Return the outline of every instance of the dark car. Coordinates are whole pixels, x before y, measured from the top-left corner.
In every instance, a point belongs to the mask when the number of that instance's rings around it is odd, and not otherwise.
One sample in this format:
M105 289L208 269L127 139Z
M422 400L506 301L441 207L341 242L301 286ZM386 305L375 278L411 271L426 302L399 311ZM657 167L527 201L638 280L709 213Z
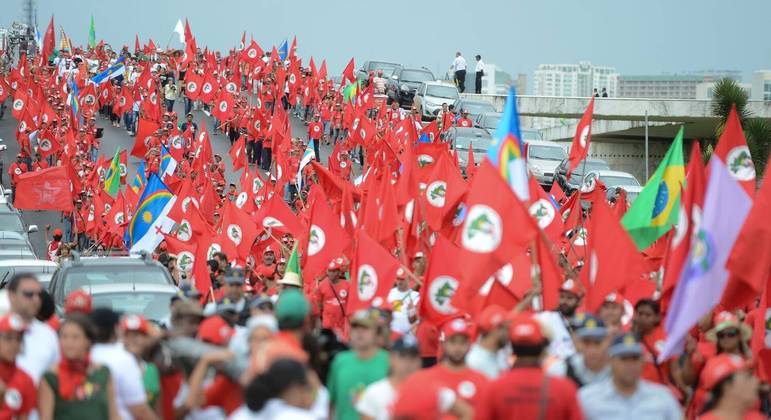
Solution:
M485 129L492 132L496 129L500 120L502 113L493 112L495 113L482 113L478 115L474 120L474 126Z
M388 80L386 90L389 105L394 101L398 102L400 107L409 108L412 104L415 93L422 82L431 81L436 80L432 72L426 69L408 69L402 68L395 71Z
M389 78L398 70L402 68L400 64L382 61L365 61L361 68L357 72L356 78L360 81L367 81L369 77L369 73L372 72L376 74L379 69L383 71L382 77Z
M583 161L579 162L576 168L571 174L570 178L567 178L567 171L569 163L569 159L564 159L557 167L554 174L554 181L566 194L570 194L575 190L579 189L583 180L584 174L595 171L611 170L606 161L600 159L588 158Z
M483 101L476 101L465 99L459 99L455 104L455 112L460 113L464 110L469 112L469 117L473 122L480 114L487 113L495 113L497 112L495 108L491 103Z
M53 298L57 308L62 307L64 300L69 293L75 290L82 289L88 291L93 287L101 287L105 285L124 284L128 290L141 285L149 285L174 286L174 282L165 267L148 256L144 256L140 258L130 257L81 257L73 252L73 259L64 262L52 277L48 289Z

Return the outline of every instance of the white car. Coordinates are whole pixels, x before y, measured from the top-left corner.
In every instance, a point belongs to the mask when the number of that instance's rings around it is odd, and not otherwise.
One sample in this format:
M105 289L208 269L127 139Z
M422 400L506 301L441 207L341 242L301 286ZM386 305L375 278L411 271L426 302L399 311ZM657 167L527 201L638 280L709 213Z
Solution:
M454 84L438 81L432 82L423 82L418 89L414 98L414 105L419 112L422 119L434 119L442 108L442 105L446 103L448 106L457 102L460 96L457 88Z
M0 289L4 288L9 280L16 274L23 273L30 273L35 275L46 290L53 274L59 266L56 263L48 260L28 260L12 259L0 261Z
M529 170L535 177L538 183L545 186L551 186L554 176L555 171L563 159L567 158L567 154L564 148L558 144L550 141L530 140L525 140L527 164Z
M610 190L618 187L626 191L627 195L627 201L631 204L637 197L643 188L635 177L631 174L619 171L604 170L595 171L599 176L600 181Z

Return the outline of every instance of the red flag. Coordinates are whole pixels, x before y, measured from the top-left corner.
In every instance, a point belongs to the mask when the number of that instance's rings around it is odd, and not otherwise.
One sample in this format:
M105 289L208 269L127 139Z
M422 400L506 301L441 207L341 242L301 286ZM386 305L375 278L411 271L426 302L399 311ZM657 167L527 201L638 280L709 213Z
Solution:
M168 252L177 256L177 264L180 269L189 274L192 272L194 266L195 258L198 246L196 242L183 242L170 235L164 235L164 240L167 246Z
M604 301L608 294L621 291L624 287L638 279L645 270L644 262L636 247L627 233L602 197L598 197L593 204L589 232L589 247L588 256L580 274L582 283L588 292L586 303L587 310L593 313L597 311ZM594 190L594 195L603 195L600 188Z
M137 55L140 49L140 43L139 41L138 34L135 34L135 39L134 54Z
M662 309L666 309L672 297L672 294L679 279L690 250L691 239L694 222L700 219L704 199L706 184L706 174L698 142L693 142L687 173L686 183L682 194L679 220L670 239L669 248L664 261L664 274L661 292Z
M354 62L354 58L351 58L350 60L344 69L342 75L343 79L346 80L350 81L352 84L356 79L354 73L355 66Z
M257 226L270 230L274 230L282 233L289 233L295 236L299 235L304 229L295 215L280 195L274 193L263 205L255 216Z
M442 236L438 236L430 255L419 306L420 319L439 326L449 319L456 317L461 314L460 310L452 305L452 299L459 290L461 285L461 273L462 251Z
M220 121L220 124L224 125L228 121L233 118L234 112L234 100L232 95L222 88L217 96L212 111L212 115Z
M473 290L479 289L480 283L496 270L524 251L531 243L538 231L536 224L521 202L493 167L487 158L480 167L470 187L466 202L466 214L457 241L465 254L464 279L475 279L467 285Z
M537 182L534 177L529 177L530 201L529 208L529 212L537 222L539 228L546 234L550 241L555 242L559 241L565 231L565 227L561 216L558 209L552 199Z
M465 170L467 177L470 183L472 181L477 168L473 151L473 142L470 142L469 144L467 162Z
M43 38L41 53L41 59L47 61L50 55L54 52L55 48L55 34L54 17L52 16Z
M248 166L246 155L246 144L245 135L240 135L237 140L233 144L229 152L233 167L233 171L237 171Z
M590 145L592 118L594 103L594 97L592 97L586 109L584 114L578 123L570 151L569 160L569 166L567 176L569 176L579 163L586 158Z
M261 62L264 55L264 52L258 44L252 39L251 42L247 48L242 51L241 56L241 60L254 64L258 62Z
M754 196L756 181L756 173L754 164L737 114L735 104L730 112L721 135L714 152L725 163L731 174L742 186L745 190L750 198Z
M431 228L436 231L441 230L444 221L448 213L454 210L458 202L467 192L468 186L453 163L448 153L443 153L432 167L428 176L425 180L425 191L421 196L424 202L420 204L425 206L425 218Z
M386 302L388 294L393 286L396 276L396 272L399 267L399 262L378 243L368 236L365 232L360 230L358 234L355 259L352 265L351 278L353 289L349 296L345 313L352 314L358 310L381 306Z
M743 304L751 304L754 298L758 295L771 277L771 223L767 220L771 210L771 177L766 176L740 232L726 263L726 267L731 274L721 302L725 309L730 310Z
M65 166L58 166L35 172L29 172L19 175L15 189L14 206L21 210L48 210L71 211L73 208L72 196L69 179Z
M322 273L332 259L339 257L350 246L350 238L347 232L341 227L340 220L329 207L326 202L326 198L323 194L314 201L310 210L310 219L307 243L305 247L307 256L303 270L304 277L313 279ZM316 190L321 191L317 185Z
M144 159L148 150L148 146L152 138L161 125L154 121L140 117L137 126L137 130L134 145L131 152L132 156L142 159Z
M222 222L222 231L225 237L229 239L238 251L238 256L244 261L249 254L252 246L259 233L258 230L251 218L244 212L236 207L234 202L226 201L223 211Z

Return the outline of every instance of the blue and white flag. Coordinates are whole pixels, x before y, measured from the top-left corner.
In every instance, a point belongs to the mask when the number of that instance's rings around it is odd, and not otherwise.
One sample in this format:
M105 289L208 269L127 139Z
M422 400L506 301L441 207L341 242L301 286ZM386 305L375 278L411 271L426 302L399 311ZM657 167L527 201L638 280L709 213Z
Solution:
M163 180L166 175L173 175L176 169L178 163L172 156L169 151L165 146L161 145L161 162L159 170L159 175Z
M93 77L90 81L98 85L125 74L125 67L124 63L125 59L122 55L113 66L111 66L102 72Z
M298 193L302 188L302 181L303 177L302 174L305 167L311 163L315 156L311 143L309 143L304 152L301 158L299 165L298 171L296 175L296 182ZM310 140L313 141L319 141L317 140Z
M140 251L153 252L163 239L163 233L169 233L175 223L167 217L177 198L155 173L150 175L146 186L140 198L136 209L129 223L124 236L126 247L133 253L139 253Z

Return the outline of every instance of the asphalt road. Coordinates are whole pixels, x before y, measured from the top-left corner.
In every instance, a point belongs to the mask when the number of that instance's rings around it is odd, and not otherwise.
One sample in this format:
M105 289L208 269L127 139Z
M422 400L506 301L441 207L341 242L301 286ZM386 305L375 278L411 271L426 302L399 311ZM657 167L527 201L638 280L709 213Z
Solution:
M39 232L30 234L30 240L33 245L38 256L44 256L46 247L45 232L45 225L50 224L52 229L61 228L60 212L42 211L23 211L22 216L27 225L38 225ZM5 187L10 187L10 181L7 172L9 165L14 161L19 149L15 136L17 122L10 114L9 104L6 100L6 113L0 121L0 138L3 144L7 146L7 150L0 153L0 157L4 164L3 182ZM131 150L135 140L122 128L116 128L111 125L108 119L104 119L100 116L97 121L97 126L105 129L101 142L99 154L111 159L117 148ZM222 155L226 164L226 179L230 182L238 183L240 171L234 174L228 153L230 146L229 139L224 134L211 135L213 153ZM299 120L291 116L292 136L307 139L307 127ZM200 120L206 118L206 127L214 127L214 120L200 111L194 111L194 121L200 126ZM129 177L133 176L140 160L129 156ZM326 162L327 157L331 151L331 146L321 146L322 162ZM175 110L179 116L183 114L183 100L178 100L175 104Z

